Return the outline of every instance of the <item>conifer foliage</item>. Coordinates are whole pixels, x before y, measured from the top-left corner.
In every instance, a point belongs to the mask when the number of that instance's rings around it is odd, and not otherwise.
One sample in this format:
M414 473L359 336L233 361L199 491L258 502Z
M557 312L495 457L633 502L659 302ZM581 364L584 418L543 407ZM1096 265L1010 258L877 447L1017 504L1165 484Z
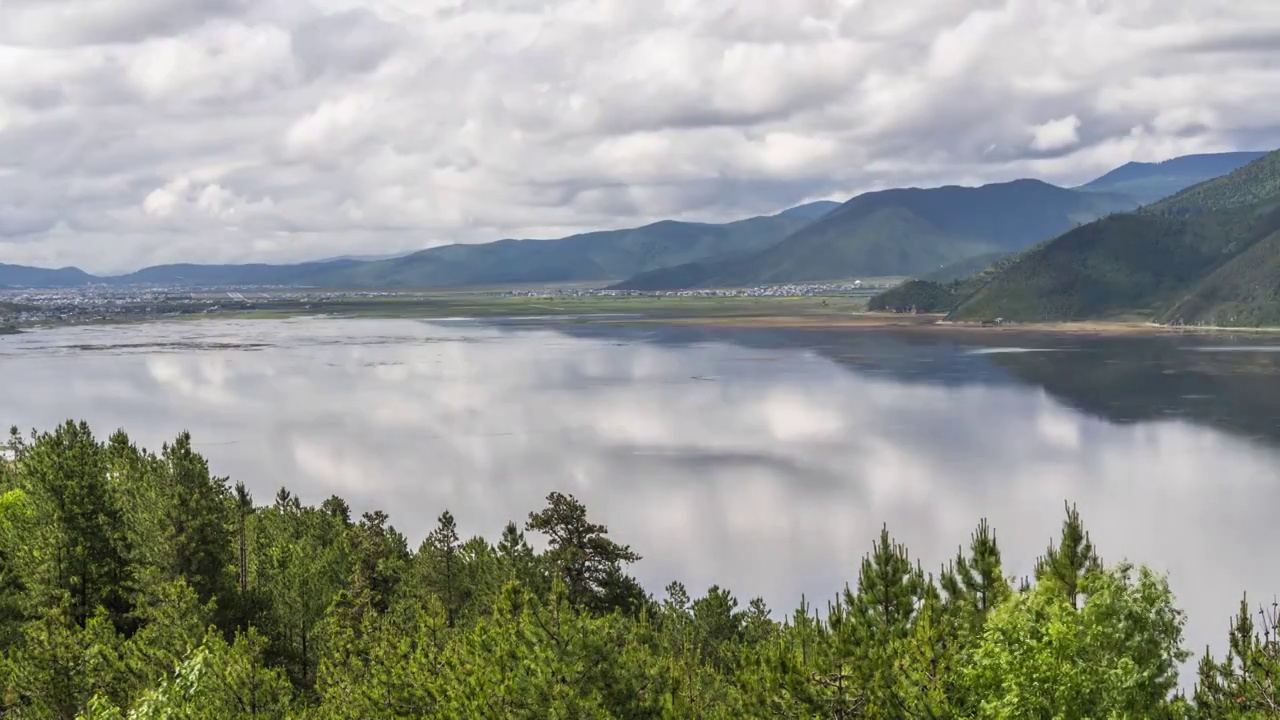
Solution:
M49 432L10 437L8 459L0 460L0 717L72 720L430 718L832 718L1063 718L1280 718L1280 609L1242 602L1221 661L1206 652L1194 687L1178 692L1177 675L1190 654L1182 647L1183 618L1164 577L1140 566L1103 564L1074 506L1030 578L1015 590L993 530L984 519L952 561L931 573L883 526L846 589L828 603L781 613L715 585L699 595L673 581L660 600L646 593L627 571L641 556L617 540L572 496L553 492L522 527L509 522L497 543L465 536L448 510L415 551L381 511L354 519L346 503L335 496L312 508L283 488L269 506L255 506L246 487L212 475L185 432L155 455L134 445L122 431L101 443L84 423L67 423Z

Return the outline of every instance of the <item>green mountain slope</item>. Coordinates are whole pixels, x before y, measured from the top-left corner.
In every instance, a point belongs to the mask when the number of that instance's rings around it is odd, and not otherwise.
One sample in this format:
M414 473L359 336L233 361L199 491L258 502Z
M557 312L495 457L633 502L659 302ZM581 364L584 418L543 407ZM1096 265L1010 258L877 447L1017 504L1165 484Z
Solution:
M1211 211L1230 209L1264 201L1280 194L1280 152L1272 152L1231 173L1188 188L1144 209L1146 213L1178 217L1188 217Z
M1150 203L1173 194L1185 188L1232 172L1247 164L1264 156L1266 152L1231 152L1225 153L1189 155L1155 163L1130 162L1080 187L1084 190L1119 193L1130 196L1144 204Z
M882 311L928 313L948 312L954 308L960 299L956 291L956 285L913 279L871 298L868 305L869 310L875 312Z
M932 274L918 279L913 279L872 297L869 302L869 310L876 311L935 313L950 313L964 301L982 288L1018 259L1019 255L1011 253L999 253L979 256L971 261L963 261L947 266ZM963 272L967 265L977 268L970 272Z
M1020 180L972 188L953 186L929 189L902 189L862 194L777 244L748 257L736 256L701 263L696 267L674 268L634 278L617 287L631 289L733 286L858 277L924 274L969 257L1020 250L1076 225L1113 212L1130 209L1138 204L1128 197L1105 193L1068 190L1035 180Z
M1010 257L1011 253L1000 251L967 258L945 266L923 275L918 279L940 283L947 283L968 278L983 272L997 263Z
M474 245L453 245L428 249L405 257L344 268L312 278L317 284L360 287L450 287L551 282L605 281L619 279L663 267L678 265L732 252L750 252L772 244L812 221L810 215L802 211L749 219L721 225L665 221L634 229L589 233L556 240L510 240Z
M1071 231L1024 254L959 305L950 317L959 321L998 318L1022 321L1066 320L1136 315L1171 322L1253 325L1280 322L1280 306L1275 288L1280 274L1280 153L1272 153L1226 176L1195 186L1139 212L1110 217Z
M1263 238L1216 269L1157 318L1163 322L1184 324L1188 323L1215 326L1280 326L1280 208L1273 208L1275 215L1262 227L1275 229Z

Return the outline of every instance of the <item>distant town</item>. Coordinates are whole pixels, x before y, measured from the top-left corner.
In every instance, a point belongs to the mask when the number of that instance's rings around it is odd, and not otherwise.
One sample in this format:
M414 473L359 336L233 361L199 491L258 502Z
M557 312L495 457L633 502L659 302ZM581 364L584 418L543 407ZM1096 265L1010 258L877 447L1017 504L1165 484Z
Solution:
M268 294L274 302L314 303L325 298L356 295L385 295L390 293L320 293L281 288L187 288L104 286L87 286L78 288L27 290L18 289L0 290L0 329L17 329L40 326L115 322L251 310L257 307L256 302L244 293Z
M267 304L275 309L323 311L338 302L366 299L428 296L421 292L327 290L278 286L182 287L91 285L82 287L61 289L0 289L0 332L10 332L26 328L59 325L121 322L258 310ZM471 291L473 295L500 298L591 298L660 297L705 298L867 297L895 284L891 280L868 281L854 280L834 283L796 283L729 289L690 289L663 291L643 291L580 287L559 287L535 289ZM466 290L451 290L432 294L457 294Z
M503 294L510 297L571 297L594 296L618 297L812 297L828 295L849 296L858 296L874 294L897 283L884 281L864 283L861 279L847 282L833 283L793 283L730 289L686 289L653 291L589 288L558 288L534 290L508 291Z

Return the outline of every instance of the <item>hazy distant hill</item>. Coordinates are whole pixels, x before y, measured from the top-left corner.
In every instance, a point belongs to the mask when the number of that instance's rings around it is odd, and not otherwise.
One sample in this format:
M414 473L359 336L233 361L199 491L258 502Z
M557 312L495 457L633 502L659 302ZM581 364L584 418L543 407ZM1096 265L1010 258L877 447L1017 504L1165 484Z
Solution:
M1102 215L1135 207L1137 202L1125 196L1065 189L1036 180L1020 180L972 188L952 186L929 189L897 189L859 195L773 246L751 255L738 255L641 275L617 286L632 289L664 289L682 287L725 287L770 283L862 277L924 274L969 257L1020 250Z
M1110 217L1069 232L1017 258L958 307L951 317L960 320L1003 318L1026 321L1079 319L1126 315L1150 317L1160 321L1230 325L1267 325L1280 323L1280 153L1271 153L1228 175L1195 186L1137 212Z
M816 201L814 202L802 205L784 211L780 214L787 216L801 217L815 220L831 212L840 207L842 203L834 201Z
M347 261L370 262L393 259L408 255L411 252L392 253L367 255L344 255L325 258L314 262L330 262Z
M751 252L771 245L831 210L839 203L821 201L792 208L779 214L720 224L663 221L639 228L588 233L555 240L504 240L490 243L449 245L379 260L348 258L284 265L254 264L209 265L183 264L153 266L121 276L98 279L74 269L56 270L0 265L0 284L47 287L80 285L92 281L126 284L206 286L217 285L277 285L346 288L420 288L564 282L610 282L652 269L735 252Z
M1156 163L1130 162L1082 186L1081 189L1118 193L1128 195L1145 204L1164 198L1190 186L1227 174L1265 155L1265 152L1232 152L1228 153L1188 155Z
M362 265L358 260L334 260L307 263L280 265L262 264L220 265L178 264L153 266L133 273L109 278L108 282L115 284L181 285L196 286L264 285L307 285L317 277Z
M69 287L85 285L98 279L88 274L76 268L49 269L0 263L0 287L17 288L38 288Z

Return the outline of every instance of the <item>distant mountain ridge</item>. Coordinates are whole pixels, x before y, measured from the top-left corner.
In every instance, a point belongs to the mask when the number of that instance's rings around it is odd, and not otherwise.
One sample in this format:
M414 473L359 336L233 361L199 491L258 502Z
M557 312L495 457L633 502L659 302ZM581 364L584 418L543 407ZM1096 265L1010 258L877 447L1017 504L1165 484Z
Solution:
M1142 204L1150 203L1173 194L1185 188L1229 173L1264 156L1266 152L1245 152L1187 155L1156 163L1131 162L1079 187L1086 190L1121 193L1133 197Z
M696 223L666 220L633 229L592 232L554 240L504 240L492 243L448 245L424 250L401 258L363 265L317 276L316 283L334 286L373 287L451 287L563 282L614 281L651 270L736 252L750 252L772 245L829 210L825 201L793 208L775 215L755 217L723 224Z
M70 287L89 284L97 278L77 268L71 267L52 269L0 263L0 287L35 287L39 288L58 287Z
M801 217L812 219L818 219L833 211L841 206L842 202L824 200L814 202L784 210L781 215Z
M890 190L861 194L776 244L753 255L717 258L687 267L668 268L642 275L615 286L622 289L657 290L685 287L726 287L789 282L922 274L973 256L1020 250L1105 214L1134 208L1139 204L1128 196L1065 189L1037 180L1017 180L975 187L950 186L927 189L914 188Z
M195 286L242 285L275 285L306 284L309 279L319 275L336 272L361 265L361 261L349 260L329 260L285 265L257 264L223 265L177 264L152 266L133 273L113 277L99 278L100 282L123 285L166 284L182 284Z
M273 285L348 288L416 288L589 281L607 283L661 266L678 264L732 251L750 251L771 245L839 204L827 200L797 206L775 214L720 224L664 220L639 228L593 232L552 240L502 240L490 243L446 245L378 260L339 258L292 264L177 264L153 266L119 276L94 276L73 268L58 271L20 266L0 266L0 287L72 287L90 284L206 286L215 285Z

